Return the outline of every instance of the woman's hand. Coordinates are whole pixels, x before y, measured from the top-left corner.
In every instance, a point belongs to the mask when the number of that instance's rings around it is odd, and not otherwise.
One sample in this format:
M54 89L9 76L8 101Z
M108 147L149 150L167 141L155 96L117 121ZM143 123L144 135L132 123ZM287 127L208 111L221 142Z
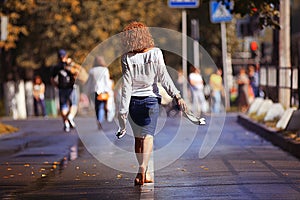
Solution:
M127 114L128 113L121 114L121 112L118 116L119 124L121 130L125 130L126 128Z
M126 134L126 128L127 114L119 114L118 116L119 124L119 128L116 134L117 138L120 139Z
M187 106L185 102L181 96L179 95L181 94L177 94L174 98L176 99L176 102L180 109L180 110L185 111L187 111Z
M185 111L187 111L187 106L184 100L182 98L178 100L177 99L177 103L180 108L180 110Z

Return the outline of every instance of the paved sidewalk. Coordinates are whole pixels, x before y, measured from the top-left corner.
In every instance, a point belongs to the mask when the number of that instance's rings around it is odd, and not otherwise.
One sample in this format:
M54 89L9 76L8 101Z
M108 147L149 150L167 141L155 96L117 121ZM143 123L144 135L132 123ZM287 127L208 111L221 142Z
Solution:
M298 158L300 158L300 142L284 136L283 131L281 131L275 130L264 125L253 120L248 116L241 113L238 117L238 122L243 126L251 131L255 132L257 134L265 139L269 141L273 144L279 147L293 155Z
M228 113L221 137L211 153L203 159L199 159L198 154L208 126L200 128L190 147L174 162L167 167L154 172L156 182L152 185L140 188L133 186L134 173L125 172L108 167L94 157L88 150L86 146L79 142L77 159L69 162L63 167L51 171L43 178L37 179L25 187L21 184L20 176L1 178L0 185L1 189L0 196L4 199L131 199L221 199L227 200L262 199L295 200L300 198L300 161L296 158L253 133L245 129L237 123L237 115ZM155 146L158 150L171 142L175 135L174 128L176 124L173 119L166 122L163 128L155 140ZM114 123L105 125L105 135L118 147L129 150L133 148L133 142L131 136L126 136L118 141L113 134L115 127ZM47 127L41 126L37 129L47 135L48 131L58 137L59 133L68 137L74 135L57 131L61 128L59 122L54 120L47 123ZM166 156L177 150L184 141L172 143L170 152L166 152ZM188 122L184 122L186 140L191 133L192 125ZM77 118L77 122L91 121L94 119ZM118 159L112 151L110 159ZM96 127L86 126L95 130L94 134L98 134ZM0 165L7 167L4 162ZM45 160L42 155L39 159ZM157 160L154 156L154 165ZM30 167L25 169L31 171ZM124 164L120 160L120 165ZM26 170L20 172L26 173ZM100 148L96 146L92 148Z
M2 135L0 138L0 196L10 199L10 191L20 193L31 189L33 183L48 179L48 175L55 171L61 170L67 163L70 160L77 157L78 136L75 130L69 133L65 133L62 128L62 124L60 119L56 119L32 118L33 119L21 120L2 120L2 122L12 125L15 127L19 128L19 131L14 133Z

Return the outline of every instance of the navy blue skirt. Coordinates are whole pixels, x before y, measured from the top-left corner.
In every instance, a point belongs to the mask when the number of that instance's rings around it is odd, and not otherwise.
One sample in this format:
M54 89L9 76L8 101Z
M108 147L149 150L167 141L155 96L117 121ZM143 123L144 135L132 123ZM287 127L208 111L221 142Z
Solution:
M154 136L157 124L157 120L159 115L159 102L158 98L154 97L140 97L132 96L131 99L129 107L129 122L133 130L133 133L135 137L137 137L141 138L147 136L145 135L150 135Z

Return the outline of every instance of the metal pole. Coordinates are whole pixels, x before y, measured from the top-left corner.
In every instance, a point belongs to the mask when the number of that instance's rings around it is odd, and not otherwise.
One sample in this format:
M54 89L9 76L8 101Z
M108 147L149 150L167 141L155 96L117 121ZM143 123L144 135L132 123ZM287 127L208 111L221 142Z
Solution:
M297 71L298 73L297 77L298 85L297 87L298 91L298 110L300 110L300 41L298 41L297 49L298 51L298 56L297 60L298 58L297 63L298 67Z
M187 81L187 36L186 38L187 32L187 17L186 10L184 9L182 9L182 67L183 75L186 79ZM183 98L187 100L188 95L187 94L187 84L184 83L183 86Z
M224 79L225 97L225 103L226 109L228 109L230 108L229 95L228 80L228 76L227 53L227 48L226 31L226 24L225 22L221 22L221 31L222 49L222 53L223 69Z
M193 47L194 51L194 65L196 68L200 68L199 52L199 50L198 41L196 40L193 41L193 45L194 49Z
M290 92L291 96L289 104L290 104L290 108L292 106L293 100L292 95L293 97L293 79L294 75L293 70L293 68L292 65L290 69L286 69L286 70L290 70L290 74L291 72L290 77Z
M200 69L199 51L199 46L198 42L199 38L199 23L197 19L192 19L191 22L191 30L192 28L191 33L192 31L191 35L194 40L193 41L193 51L194 65L195 67Z
M266 69L266 92L265 90L266 94L264 95L266 95L266 99L269 99L269 67L267 64Z

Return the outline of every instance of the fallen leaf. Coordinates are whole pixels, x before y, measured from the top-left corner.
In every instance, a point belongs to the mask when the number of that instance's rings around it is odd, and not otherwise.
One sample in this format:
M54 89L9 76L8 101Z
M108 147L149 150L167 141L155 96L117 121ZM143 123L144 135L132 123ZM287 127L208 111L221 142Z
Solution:
M38 171L41 172L46 171L46 169L44 168L42 168Z
M47 176L46 174L41 174L42 179L43 178Z
M119 179L123 178L122 177L122 174L118 174L117 177Z

